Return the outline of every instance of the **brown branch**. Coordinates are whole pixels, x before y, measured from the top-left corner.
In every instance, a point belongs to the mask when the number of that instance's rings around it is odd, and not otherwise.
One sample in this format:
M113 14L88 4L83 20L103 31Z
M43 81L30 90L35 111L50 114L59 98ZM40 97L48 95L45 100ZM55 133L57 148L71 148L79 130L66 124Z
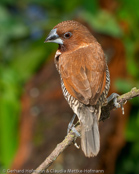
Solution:
M68 146L72 144L72 142L76 139L76 135L71 131L65 138L61 143L59 143L49 156L45 159L43 163L35 170L34 171L32 174L41 173L39 174L44 173L46 172L44 172L56 159ZM81 128L79 124L76 128L76 130L80 133Z
M132 88L131 91L122 95L117 98L117 101L119 104L123 104L127 101L135 97L139 96L139 89L136 88ZM104 121L105 119L109 118L110 112L111 110L115 108L115 107L113 103L113 101L111 101L111 102L106 105L107 106L102 107L101 112L100 120L98 121Z
M75 134L72 132L70 132L61 143L59 143L53 151L45 160L32 174L41 173L39 174L44 173L45 173L45 171L56 159L68 146L72 144L73 141L77 138ZM119 104L124 104L126 101L138 96L139 96L139 89L134 88L129 92L124 94L118 97L117 100ZM116 107L113 104L112 100L111 102L106 105L107 106L102 107L102 111L100 119L101 122L101 120L103 121L109 117L110 110L114 109ZM81 130L81 128L79 124L76 128L76 129L79 133Z

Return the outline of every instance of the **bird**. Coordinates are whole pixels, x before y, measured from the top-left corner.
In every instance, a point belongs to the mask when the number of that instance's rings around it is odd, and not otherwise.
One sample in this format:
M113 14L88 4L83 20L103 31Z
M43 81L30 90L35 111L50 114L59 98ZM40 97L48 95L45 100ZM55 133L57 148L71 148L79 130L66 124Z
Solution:
M101 46L96 39L91 33L87 27L80 23L76 21L72 20L68 20L60 23L55 26L50 32L44 42L52 42L58 44L58 48L55 55L54 60L57 69L60 75L62 92L66 100L74 113L78 117L81 127L81 147L86 157L93 157L97 155L100 149L99 119L101 114L101 108L106 104L107 100L107 96L109 91L110 85L110 76L108 67L105 55ZM111 100L114 97L110 97Z

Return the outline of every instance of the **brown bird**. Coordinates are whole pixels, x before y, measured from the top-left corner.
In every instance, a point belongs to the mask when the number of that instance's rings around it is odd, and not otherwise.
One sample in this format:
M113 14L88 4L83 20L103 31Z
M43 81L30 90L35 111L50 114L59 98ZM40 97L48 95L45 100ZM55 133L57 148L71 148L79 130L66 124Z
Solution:
M110 84L110 79L109 72L106 61L104 53L100 45L94 37L87 28L78 22L74 21L64 21L55 26L51 31L45 41L46 42L53 42L59 44L59 47L55 55L55 64L61 78L61 85L63 94L69 105L77 116L80 122L81 126L81 146L85 156L90 157L96 156L98 154L100 147L100 140L98 124L101 112L101 107L106 103L107 99L107 95L109 90Z

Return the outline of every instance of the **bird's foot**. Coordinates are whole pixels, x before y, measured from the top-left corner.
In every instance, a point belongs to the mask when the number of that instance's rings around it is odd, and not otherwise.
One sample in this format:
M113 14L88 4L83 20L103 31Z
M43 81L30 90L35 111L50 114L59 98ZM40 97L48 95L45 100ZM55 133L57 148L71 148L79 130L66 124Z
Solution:
M121 104L117 102L117 97L118 99L119 94L115 93L112 93L107 99L108 103L112 101L113 100L114 105L116 108L120 108L121 106L122 111L123 116L124 114L124 110L123 103ZM124 102L124 104L125 104L125 103Z
M74 114L71 120L68 125L67 134L70 132L73 126L73 123L75 119L76 115L77 114Z
M80 134L76 129L74 125L73 125L71 129L73 133L74 132L78 138L79 136L80 138Z
M68 123L67 135L71 130L74 134L75 132L76 137L80 137L80 133L76 130L74 123L73 125L76 115L77 114L74 114L69 124ZM75 147L79 149L80 147L80 145L79 147L75 141L76 140L75 138L74 143Z
M80 137L80 133L76 130L74 123L73 125L76 115L77 114L74 114L71 120L68 125L67 134L71 131L75 133L77 137Z
M74 140L74 146L78 149L80 149L80 145L78 145Z

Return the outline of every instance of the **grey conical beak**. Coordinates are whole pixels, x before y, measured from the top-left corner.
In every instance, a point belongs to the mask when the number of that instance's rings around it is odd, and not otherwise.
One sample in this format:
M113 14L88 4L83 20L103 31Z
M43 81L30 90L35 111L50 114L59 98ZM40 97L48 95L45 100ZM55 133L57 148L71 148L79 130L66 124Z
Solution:
M52 29L47 37L44 42L44 43L48 42L52 42L60 44L63 44L63 41L62 40L57 33L57 27L56 29Z

